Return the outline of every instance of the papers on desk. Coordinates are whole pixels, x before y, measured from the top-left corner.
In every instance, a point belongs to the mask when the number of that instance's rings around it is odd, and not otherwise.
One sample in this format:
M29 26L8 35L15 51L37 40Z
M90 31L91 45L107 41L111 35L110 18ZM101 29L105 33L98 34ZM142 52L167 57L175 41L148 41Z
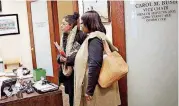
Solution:
M18 68L17 71L17 78L24 79L28 78L32 78L33 76L31 72L29 73L31 74L23 75L23 69L22 68Z
M6 80L10 79L12 78L6 77L0 77L0 82L2 82Z
M27 75L23 75L23 73L22 68L18 68L17 71L16 75L12 70L10 71L8 71L0 72L0 77L16 77L20 79L32 78L33 77L32 73L31 73Z
M7 77L17 77L15 76L17 75L12 72L0 72L0 77L4 77L2 76Z
M50 91L58 90L59 87L57 87L59 86L52 83L42 84L42 80L39 81L37 81L33 86L37 91L38 93L38 91L42 93L44 93Z
M5 76L5 72L0 72L0 76Z
M16 73L15 75L12 71L11 73L5 73L5 76L8 77L16 77Z
M16 77L22 79L32 78L34 76L31 74L27 75L24 76L24 75Z

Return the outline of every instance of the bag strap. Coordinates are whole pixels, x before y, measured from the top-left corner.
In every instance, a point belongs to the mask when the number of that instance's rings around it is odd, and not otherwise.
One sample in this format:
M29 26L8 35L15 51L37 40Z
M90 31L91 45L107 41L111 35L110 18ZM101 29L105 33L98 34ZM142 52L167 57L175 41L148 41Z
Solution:
M108 44L106 40L102 40L103 44L104 50L108 56L109 55L111 54L111 51Z

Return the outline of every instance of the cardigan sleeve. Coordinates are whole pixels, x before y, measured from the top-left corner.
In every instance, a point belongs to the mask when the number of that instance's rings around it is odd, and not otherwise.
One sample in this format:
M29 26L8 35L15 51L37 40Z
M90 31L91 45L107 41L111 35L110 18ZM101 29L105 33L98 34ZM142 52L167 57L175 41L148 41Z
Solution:
M93 39L89 41L88 50L89 54L88 59L88 69L89 67L88 76L88 82L86 94L91 95L89 96L93 96L94 91L97 83L98 83L98 79L99 75L103 60L103 45L102 41L98 38L93 38Z

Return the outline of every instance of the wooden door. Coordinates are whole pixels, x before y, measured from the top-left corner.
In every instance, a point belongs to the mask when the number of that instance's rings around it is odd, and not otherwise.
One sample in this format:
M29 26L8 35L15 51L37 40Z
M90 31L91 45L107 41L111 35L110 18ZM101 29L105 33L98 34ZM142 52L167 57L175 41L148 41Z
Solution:
M58 65L56 59L58 51L56 49L54 45L55 40L56 41L59 43L60 43L59 38L60 37L55 35L59 35L59 28L58 24L54 24L57 23L58 23L58 18L57 5L57 1L47 1L48 17L47 15L48 19L49 27L49 32L50 44L51 52L52 60L51 58L53 69L53 76L47 76L47 79L52 82L58 84ZM29 26L30 39L31 47L32 60L33 64L33 68L36 69L37 67L36 55L34 36L33 21L32 17L31 4L32 2L30 1L25 2L27 3L28 20ZM43 42L43 37L41 41Z

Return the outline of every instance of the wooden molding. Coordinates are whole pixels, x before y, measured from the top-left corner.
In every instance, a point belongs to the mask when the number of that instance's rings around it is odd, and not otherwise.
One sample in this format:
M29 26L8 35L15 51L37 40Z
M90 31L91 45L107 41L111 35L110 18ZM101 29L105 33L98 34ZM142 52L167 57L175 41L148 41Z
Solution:
M47 1L48 13L49 25L50 35L51 51L52 55L52 59L53 71L54 77L47 77L47 79L56 84L58 84L58 64L56 59L57 55L57 51L55 46L54 43L56 41L60 42L59 41L59 40L57 36L59 36L59 27L55 24L58 24L58 14L57 5L57 1Z
M125 27L124 10L124 1L113 1L109 2L111 3L111 15L112 27L113 43L119 50L119 52L122 56L124 59L125 61L126 59L126 46L125 31ZM121 106L128 106L127 93L127 76L126 76L121 79L120 78L119 85L119 90L121 98Z
M79 10L78 1L72 1L73 7L73 12L78 12L79 14ZM78 19L77 25L80 30L80 23Z
M78 12L79 13L78 1L72 1L73 6L73 10L74 12Z
M33 27L32 19L31 8L31 2L30 1L26 1L27 8L28 18L29 31L30 37L31 51L32 56L32 60L33 68L36 69L37 67L36 60L35 47L34 40Z
M53 17L54 31L55 37L55 41L57 41L60 45L60 35L59 37L60 33L59 26L60 28L59 23L58 12L58 8L57 1L52 1L52 7ZM57 49L56 52L58 53Z
M58 8L57 1L52 1L52 5L53 19L54 33L54 43L55 41L59 43L57 44L60 44L60 38L59 34L60 36L59 23L58 12ZM54 81L57 85L58 84L59 78L59 68L60 66L57 62L56 58L58 54L58 51L54 45L53 43L53 45L55 50L53 51L55 52L54 55L54 61L55 63L54 68L55 66L54 73Z

